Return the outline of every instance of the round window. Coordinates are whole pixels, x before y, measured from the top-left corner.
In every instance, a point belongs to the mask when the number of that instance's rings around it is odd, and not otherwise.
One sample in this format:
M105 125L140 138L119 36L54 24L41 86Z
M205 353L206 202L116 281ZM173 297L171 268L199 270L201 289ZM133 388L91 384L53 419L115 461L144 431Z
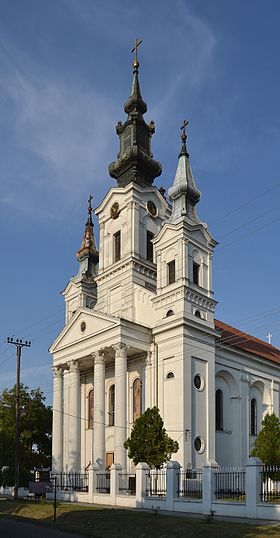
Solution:
M205 443L204 439L199 436L197 436L194 441L194 447L197 453L198 452L200 454L204 452L205 448Z
M202 391L204 387L204 380L198 372L194 377L194 385L197 390Z
M157 215L157 208L154 202L150 200L147 203L147 209L149 213L152 217L156 217Z
M86 325L85 321L82 321L80 326L81 332L84 332L86 329Z

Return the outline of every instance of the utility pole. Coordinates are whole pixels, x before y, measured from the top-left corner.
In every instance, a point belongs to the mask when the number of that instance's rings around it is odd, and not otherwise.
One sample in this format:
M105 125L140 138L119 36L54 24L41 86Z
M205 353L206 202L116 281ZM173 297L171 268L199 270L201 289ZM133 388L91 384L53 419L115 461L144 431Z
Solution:
M17 359L16 382L16 398L15 405L16 417L15 415L16 421L15 446L15 475L14 498L16 500L18 500L19 476L20 461L19 454L19 449L20 427L20 369L21 351L22 347L31 347L31 341L25 341L25 342L21 339L15 339L11 337L7 337L7 343L16 345Z

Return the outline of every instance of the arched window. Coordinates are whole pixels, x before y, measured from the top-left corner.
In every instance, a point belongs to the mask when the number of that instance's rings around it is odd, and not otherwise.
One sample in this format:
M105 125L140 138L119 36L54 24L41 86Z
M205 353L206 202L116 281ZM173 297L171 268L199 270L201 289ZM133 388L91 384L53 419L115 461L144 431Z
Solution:
M166 379L173 379L175 377L173 372L169 372L166 377Z
M94 393L93 389L89 392L88 399L88 427L89 429L93 429L94 417Z
M142 404L142 386L140 378L136 378L133 384L133 422L134 422L140 417L142 409L141 410Z
M109 426L114 426L115 422L115 385L111 385L110 389L109 390Z
M216 389L216 430L221 431L223 431L223 394L222 390L218 389L217 391Z
M166 317L170 317L170 316L174 315L174 311L172 310L168 310L166 314Z
M250 434L253 435L257 435L257 402L255 398L253 398L251 399L250 410Z
M195 316L199 318L201 318L201 314L199 310L196 310L195 312Z

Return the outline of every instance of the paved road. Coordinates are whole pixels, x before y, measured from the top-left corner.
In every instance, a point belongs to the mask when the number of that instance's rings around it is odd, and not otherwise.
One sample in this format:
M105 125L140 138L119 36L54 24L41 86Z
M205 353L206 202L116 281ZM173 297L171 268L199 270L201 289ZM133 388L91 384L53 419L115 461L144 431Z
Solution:
M0 536L4 538L69 538L82 538L82 536L75 534L71 534L49 528L45 528L41 526L28 523L15 521L8 519L4 518L0 518Z

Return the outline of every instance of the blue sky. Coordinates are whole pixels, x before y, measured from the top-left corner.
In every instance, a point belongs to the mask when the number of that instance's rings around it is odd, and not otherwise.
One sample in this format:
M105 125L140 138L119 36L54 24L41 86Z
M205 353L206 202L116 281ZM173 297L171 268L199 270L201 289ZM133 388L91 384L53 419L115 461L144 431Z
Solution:
M114 182L108 175L107 166L115 157L119 147L114 127L119 119L124 119L123 105L129 94L132 74L130 49L137 34L144 40L139 50L141 94L148 105L147 120L155 119L156 133L153 138L153 154L163 164L163 175L155 182L168 188L174 178L180 141L179 128L184 118L189 120L188 147L197 184L203 194L199 207L199 216L208 223L211 233L219 242L214 259L214 292L218 302L216 317L264 339L269 330L273 334L272 343L280 347L279 261L280 197L279 151L280 147L279 68L280 45L279 30L280 3L276 0L265 3L260 0L210 0L137 1L83 0L0 0L0 232L2 252L0 269L2 310L0 336L0 389L15 382L15 348L3 342L8 335L32 339L32 349L23 351L22 380L31 387L40 386L51 402L51 380L49 346L63 325L64 315L63 300L59 293L77 270L75 253L80 244L85 222L87 197L92 192L96 207Z

